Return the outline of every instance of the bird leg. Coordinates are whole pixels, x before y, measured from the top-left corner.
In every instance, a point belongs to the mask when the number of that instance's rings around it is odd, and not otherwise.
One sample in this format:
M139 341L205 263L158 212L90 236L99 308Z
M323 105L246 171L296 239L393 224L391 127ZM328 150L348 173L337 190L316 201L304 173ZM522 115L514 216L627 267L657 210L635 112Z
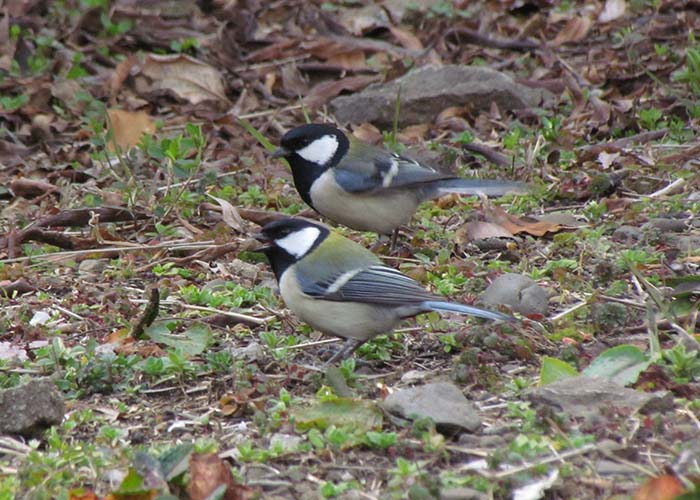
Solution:
M361 339L348 338L343 346L325 363L324 368L332 364L337 361L341 361L345 359L349 356L360 346L366 341Z
M394 229L392 233L390 242L389 253L392 254L395 250L399 234L399 229L398 227Z

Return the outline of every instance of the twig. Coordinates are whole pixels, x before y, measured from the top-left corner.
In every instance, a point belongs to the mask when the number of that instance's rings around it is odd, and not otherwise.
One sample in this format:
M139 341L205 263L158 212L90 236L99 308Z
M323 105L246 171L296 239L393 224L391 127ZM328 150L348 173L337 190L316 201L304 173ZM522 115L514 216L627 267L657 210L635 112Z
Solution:
M541 48L540 43L527 40L517 40L498 38L494 38L486 36L474 30L466 28L453 28L444 33L443 39L453 35L459 42L464 42L486 47L524 51L528 51Z
M589 444L577 449L568 451L560 454L549 456L537 462L530 463L526 464L506 470L497 472L486 470L475 469L476 472L485 477L492 479L500 479L521 473L536 467L550 463L564 460L576 456L584 454L597 449L596 444Z
M555 315L550 318L550 321L556 321L573 312L587 305L588 305L588 301L582 301Z
M674 181L663 188L655 192L648 195L647 194L648 198L658 198L666 195L667 194L672 193L676 190L684 185L686 181L684 178L679 178Z
M298 344L291 346L276 347L273 350L277 351L285 349L290 350L298 349L302 349L319 345L323 345L327 344L340 342L343 339L337 338L330 339L325 339L317 341L304 343L302 344Z
M50 306L73 318L79 320L83 321L85 318L61 306L57 305L54 305Z
M259 318L241 313L237 313L214 308L187 304L179 301L170 299L170 300L161 301L161 305L176 305L185 309L188 309L218 314L228 316L243 322L248 322L257 325L265 324L276 318L273 316L263 318ZM147 303L147 299L131 299L131 302L136 304Z
M120 245L120 246L59 252L47 253L10 259L4 259L0 260L0 264L4 264L29 261L30 260L50 260L68 258L84 255L102 253L148 250L157 250L166 249L167 251L184 250L190 250L216 247L212 239L204 242L172 243L165 243L154 245L142 245L124 246L124 243L110 242L114 245Z

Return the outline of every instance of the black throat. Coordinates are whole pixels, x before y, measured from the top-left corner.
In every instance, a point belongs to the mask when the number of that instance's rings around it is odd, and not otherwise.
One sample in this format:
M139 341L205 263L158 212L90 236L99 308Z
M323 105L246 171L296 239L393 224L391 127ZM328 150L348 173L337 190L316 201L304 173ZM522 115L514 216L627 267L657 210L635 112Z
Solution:
M295 153L288 159L292 172L295 186L302 199L310 206L315 209L311 200L310 193L311 187L315 180L319 178L330 166L323 166L306 160Z
M338 133L334 134L338 142L338 146L336 151L332 158L323 165L305 160L303 157L295 153L287 157L289 163L292 170L293 177L296 188L303 200L311 207L315 209L310 196L310 191L313 184L317 179L329 169L334 168L347 153L350 145L347 137L338 131Z
M288 267L295 263L296 259L291 255L285 251L275 246L270 247L265 249L264 252L267 257L274 274L278 282L280 281L282 274L286 271Z

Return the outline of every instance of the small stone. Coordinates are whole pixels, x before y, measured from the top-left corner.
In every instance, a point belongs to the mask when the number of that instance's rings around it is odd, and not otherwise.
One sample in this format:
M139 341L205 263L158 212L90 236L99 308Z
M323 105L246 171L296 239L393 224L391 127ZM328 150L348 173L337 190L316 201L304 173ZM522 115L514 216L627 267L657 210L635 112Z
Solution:
M688 224L686 220L667 218L655 218L650 220L642 226L642 230L655 229L664 232L673 232L677 233L686 231L688 228Z
M53 381L47 378L39 378L14 388L0 390L0 434L17 434L27 437L32 437L50 426L58 424L62 421L65 411L63 398Z
M642 239L643 234L641 230L637 227L629 225L620 225L613 233L611 239L616 242L623 243L621 244L629 245L633 244L637 242Z
M473 110L488 110L493 102L501 109L509 110L535 107L550 94L540 89L535 89L516 83L511 76L489 68L457 65L444 66L428 66L417 69L396 80L387 83L375 84L358 93L333 99L331 106L333 113L341 123L355 123L370 122L382 127L390 127L394 116L397 95L400 87L400 127L421 123L432 122L442 110L452 106L463 106L468 103Z
M230 350L232 358L235 360L243 359L248 361L253 362L264 358L264 349L261 344L253 341L242 347L233 348Z
M572 417L594 418L611 408L627 408L634 412L648 410L660 411L664 408L668 409L669 398L672 406L672 395L669 391L643 392L623 387L606 378L598 377L577 376L563 379L544 386L535 388L526 392L527 398L534 403L549 406Z
M439 500L483 500L489 498L489 496L477 490L466 487L456 487L454 488L445 489L440 492Z
M105 259L86 259L81 261L78 267L78 272L81 277L85 277L97 275L101 275L103 271L107 268L109 262Z
M469 402L458 387L453 384L445 382L437 382L398 391L390 395L381 403L386 411L410 419L431 418L435 423L437 427L451 433L458 429L473 432L481 426L481 420L473 404Z
M597 473L602 476L619 475L633 475L639 473L638 469L628 465L611 460L602 459L597 462L596 467Z
M525 315L537 314L542 315L546 315L548 307L549 296L545 289L541 287L529 277L520 274L512 273L507 273L497 278L486 290L482 298L482 302L489 305L499 305L504 304L509 306L515 311Z
M227 269L232 275L236 276L240 276L244 278L253 280L257 278L260 273L260 269L256 265L243 261L239 259L235 259L227 265Z
M280 448L284 452L295 452L298 448L302 440L301 436L280 433L276 433L270 437L270 448Z

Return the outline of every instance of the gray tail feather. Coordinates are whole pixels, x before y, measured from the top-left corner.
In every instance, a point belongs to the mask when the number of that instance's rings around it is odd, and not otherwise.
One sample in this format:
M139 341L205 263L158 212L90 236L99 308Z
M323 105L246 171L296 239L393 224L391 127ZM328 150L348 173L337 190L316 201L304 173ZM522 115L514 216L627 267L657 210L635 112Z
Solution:
M470 306L448 302L436 301L427 301L422 304L431 310L440 311L456 312L461 314L470 315L482 318L500 321L515 321L514 317L495 311L491 311Z
M471 195L482 193L487 196L502 196L509 193L520 194L527 193L529 190L527 185L523 183L515 181L455 178L439 181L436 186L438 196L449 193L453 193Z

